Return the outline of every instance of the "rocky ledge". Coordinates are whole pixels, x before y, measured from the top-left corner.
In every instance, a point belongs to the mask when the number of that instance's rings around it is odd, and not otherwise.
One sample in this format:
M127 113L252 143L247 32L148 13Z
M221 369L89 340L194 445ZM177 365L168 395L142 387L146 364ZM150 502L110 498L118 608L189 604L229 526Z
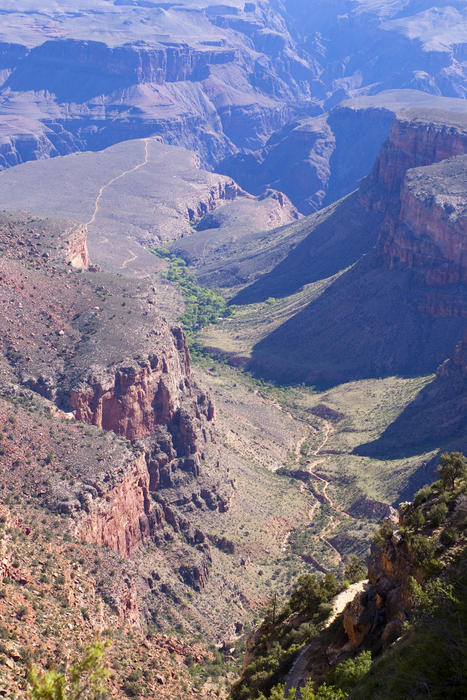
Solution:
M0 364L1 389L4 394L26 390L46 403L52 416L73 426L88 424L92 434L115 435L112 443L117 451L109 461L103 454L91 471L85 463L77 464L73 478L49 477L41 494L50 510L67 514L74 534L84 541L110 548L122 556L131 556L140 544L149 539L156 543L164 541L167 532L193 550L193 570L178 573L196 588L206 583L210 561L208 539L189 523L190 508L224 511L229 507L231 487L219 475L214 482L203 469L206 460L217 460L213 433L214 407L210 396L197 385L191 373L189 353L182 329L170 326L157 309L157 291L146 281L133 281L83 269L89 265L84 227L62 222L52 222L4 215L0 227L0 240L4 254L0 267L3 311L1 325L2 360Z

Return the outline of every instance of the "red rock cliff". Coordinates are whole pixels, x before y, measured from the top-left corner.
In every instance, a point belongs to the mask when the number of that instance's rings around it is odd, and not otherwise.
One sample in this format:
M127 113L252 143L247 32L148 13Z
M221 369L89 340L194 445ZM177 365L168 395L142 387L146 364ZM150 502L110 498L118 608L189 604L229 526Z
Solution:
M398 267L413 270L419 287L423 292L419 304L420 310L437 316L467 316L467 295L461 290L467 279L467 155L467 116L430 111L423 118L409 111L406 117L396 119L389 137L382 149L371 174L360 190L360 200L365 208L382 212L384 216L379 232L377 249L390 268Z
M119 482L102 497L94 500L88 490L87 500L83 504L85 509L80 513L76 527L75 534L77 538L96 545L108 547L122 556L130 556L139 544L150 536L155 523L149 499L149 475L143 453L131 464Z
M366 206L386 213L388 196L393 196L398 201L405 174L409 169L433 164L467 152L467 118L463 115L452 114L438 110L425 110L423 114L418 114L416 110L409 110L395 120L389 136L382 148L366 184L361 189L361 200Z

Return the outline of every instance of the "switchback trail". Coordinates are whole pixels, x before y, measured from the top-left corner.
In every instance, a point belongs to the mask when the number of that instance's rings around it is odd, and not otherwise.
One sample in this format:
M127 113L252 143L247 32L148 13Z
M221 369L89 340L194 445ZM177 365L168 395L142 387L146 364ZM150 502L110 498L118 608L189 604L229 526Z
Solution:
M119 174L100 187L95 201L93 213L90 219L84 225L89 226L94 223L98 213L100 201L105 190L118 180L136 171L144 166L148 163L149 153L148 148L149 138L145 138L144 141L145 151L144 160L135 166Z
M130 257L124 260L121 265L121 269L123 269L130 263L137 259L137 255L135 254L130 250L128 250L128 253L130 253Z
M324 485L320 494L321 498L328 503L329 507L339 515L349 518L348 514L337 507L331 497L327 492L330 485L329 481L317 473L313 470L326 459L324 456L320 457L320 453L328 442L332 431L332 424L328 421L324 419L324 434L322 439L316 449L312 451L311 456L319 458L307 462L306 468L312 478L319 481ZM333 552L339 563L342 563L342 558L340 553L328 539L328 535L332 532L335 522L335 518L332 515L327 525L318 538ZM315 502L310 511L310 521L314 521L313 520L319 507L319 502ZM302 440L297 444L296 453L298 461L304 440ZM325 568L320 566L321 569Z

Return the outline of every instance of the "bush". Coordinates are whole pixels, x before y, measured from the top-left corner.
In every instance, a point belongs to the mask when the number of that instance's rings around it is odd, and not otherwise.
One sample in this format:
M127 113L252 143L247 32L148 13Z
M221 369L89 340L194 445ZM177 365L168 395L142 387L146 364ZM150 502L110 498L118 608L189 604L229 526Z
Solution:
M443 523L446 519L448 512L448 506L444 503L438 503L429 510L427 514L427 518L432 526L437 527Z
M425 523L425 517L420 507L417 507L409 516L407 519L407 523L410 528L417 529L422 528Z
M429 499L432 494L431 486L425 484L415 495L413 501L415 506L418 506L424 503Z
M448 547L454 545L457 541L458 534L454 528L450 527L442 531L440 538L442 544Z
M335 669L331 672L330 677L331 682L338 688L347 693L351 691L363 678L370 670L372 664L371 651L365 651L355 658L351 658L344 661L337 665Z
M344 700L345 696L343 692L339 689L323 683L315 692L313 681L309 681L306 686L300 690L300 696L301 700ZM273 688L269 696L268 695L269 700L295 700L296 696L296 691L294 688L285 694L283 685L278 685ZM266 700L266 696L260 694L257 700ZM251 697L247 695L246 697Z
M430 575L434 575L442 569L442 565L435 557L436 546L435 542L422 535L417 535L410 541L410 547L413 557L415 565L425 570L426 573Z
M140 688L137 682L127 680L122 683L122 689L127 697L138 697L140 692Z
M61 673L54 671L43 672L33 665L28 678L31 689L28 696L29 700L77 700L82 697L88 700L102 700L107 697L106 688L106 682L109 672L105 662L105 643L97 642L86 649L84 656L72 666L67 673Z
M378 547L383 545L392 535L394 531L394 523L389 520L384 520L379 527L375 532L372 539L373 544Z

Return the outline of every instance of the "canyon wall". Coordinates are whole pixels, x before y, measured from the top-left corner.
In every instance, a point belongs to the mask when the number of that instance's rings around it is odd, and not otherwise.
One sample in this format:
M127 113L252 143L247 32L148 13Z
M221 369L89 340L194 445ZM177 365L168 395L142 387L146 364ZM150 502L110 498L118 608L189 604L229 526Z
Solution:
M225 512L229 507L233 486L219 464L213 431L215 409L210 396L197 385L191 372L189 352L182 329L170 326L157 308L157 294L151 282L112 276L95 270L89 262L86 243L86 227L65 221L41 220L4 214L0 222L0 247L2 251L2 272L0 279L4 312L0 319L0 378L3 392L24 397L24 391L42 403L40 413L58 425L47 425L46 433L67 430L80 447L73 452L64 448L71 438L60 437L41 464L41 487L31 475L33 495L52 512L69 516L64 527L80 540L112 550L123 558L133 557L140 546L149 541L157 545L169 540L184 551L183 562L175 565L178 579L198 589L208 580L211 558L208 538L191 522L189 513L195 510ZM45 433L43 429L32 441L41 445Z
M467 280L467 210L465 204L467 183L467 117L454 113L448 114L429 109L426 115L408 112L406 117L396 119L389 137L382 149L371 174L360 190L360 200L364 207L384 214L376 249L390 269L409 269L414 273L421 295L418 304L420 311L436 316L465 316L467 312L467 300L464 286Z
M467 244L467 221L465 205L467 193L467 114L456 109L447 111L424 108L404 111L395 118L389 137L383 145L371 174L363 180L357 192L324 211L322 222L311 216L300 225L309 226L310 234L258 286L293 292L288 280L305 284L342 272L318 297L260 341L253 350L250 366L265 376L327 385L363 378L389 376L414 376L432 373L448 357L463 334L467 307L466 266ZM246 289L238 297L247 297L250 290Z
M300 3L276 2L216 4L186 0L176 3L98 3L99 8L88 9L73 1L65 14L50 6L46 21L42 4L31 2L26 28L21 6L4 13L0 45L0 112L3 118L0 139L0 169L29 160L62 155L79 150L100 150L119 141L159 134L166 142L198 150L207 166L214 168L226 159L240 152L253 163L267 160L267 179L257 172L256 183L282 190L306 213L351 190L371 165L361 153L349 165L349 176L342 166L338 183L331 182L325 162L331 145L325 133L316 144L307 119L328 112L343 100L391 88L416 89L432 96L465 97L465 68L460 58L465 50L458 33L462 18L449 10L443 18L443 40L434 51L425 46L436 32L439 8L428 12L423 22L414 19L418 9L409 2L396 22L388 22L391 15L400 14L397 2L381 14L381 8L358 2L320 3L311 14ZM289 139L281 131L286 124L291 148L296 150L293 166L283 173L275 158L280 154L274 142ZM229 167L241 173L242 160ZM412 37L412 21L420 34ZM350 143L360 140L358 130ZM383 131L381 123L374 125L377 132ZM297 122L304 133L296 135Z

